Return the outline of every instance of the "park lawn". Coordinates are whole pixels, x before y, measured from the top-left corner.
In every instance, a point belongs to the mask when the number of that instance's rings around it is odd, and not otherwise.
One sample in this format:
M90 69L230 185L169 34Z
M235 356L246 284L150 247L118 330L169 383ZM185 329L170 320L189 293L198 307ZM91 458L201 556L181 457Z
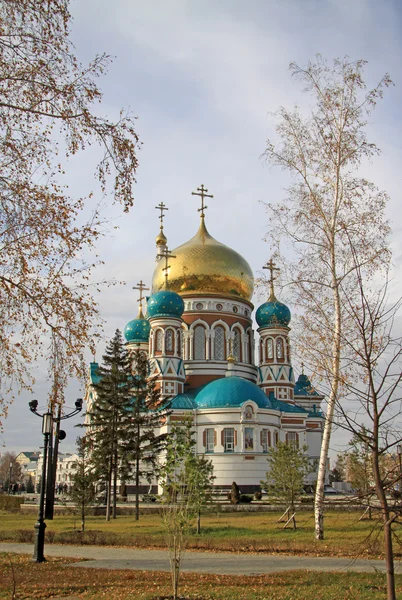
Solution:
M314 525L313 514L309 512L300 512L298 516L298 530L284 529L282 524L278 523L279 513L210 513L203 516L201 522L201 535L192 532L189 541L188 548L203 550L274 553L278 552L330 556L353 556L382 557L382 537L381 524L376 520L359 521L360 512L328 512L325 516L325 540L318 542L314 540ZM165 547L165 542L161 518L158 514L141 515L139 521L135 521L134 516L121 516L107 523L103 517L86 517L86 533L83 539L79 533L80 521L74 515L56 516L54 520L47 522L46 543L78 543L146 547ZM33 539L33 525L36 519L34 515L1 512L0 540L10 540L30 543ZM401 556L402 552L401 544L395 540L395 556ZM399 541L402 537L401 525L396 525Z
M40 564L32 563L30 556L1 553L0 558L0 600L13 598L20 600L40 600L62 596L71 596L84 599L95 599L106 597L110 600L151 600L171 594L170 573L147 571L134 571L94 569L68 566L77 561L70 558L51 558L48 562ZM179 595L196 600L312 600L357 600L386 600L385 575L378 573L325 573L301 571L296 571L260 576L237 576L201 574L181 574ZM402 575L397 575L397 597L402 596Z

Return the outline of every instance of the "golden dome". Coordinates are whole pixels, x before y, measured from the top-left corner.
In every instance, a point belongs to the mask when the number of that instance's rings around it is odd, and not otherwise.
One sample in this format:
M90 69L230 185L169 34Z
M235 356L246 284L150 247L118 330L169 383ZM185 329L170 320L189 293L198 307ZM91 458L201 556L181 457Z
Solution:
M249 301L253 293L254 283L253 273L247 261L234 250L214 239L208 232L202 217L199 230L193 238L172 251L174 257L169 260L170 266L168 280L169 289L178 293L183 296L193 295L195 293L212 294L222 296L227 296L244 299ZM154 272L152 286L152 292L154 293L164 288L165 279L163 269L166 261L160 260Z
M167 239L165 235L164 234L162 226L158 235L155 240L157 245L166 245Z

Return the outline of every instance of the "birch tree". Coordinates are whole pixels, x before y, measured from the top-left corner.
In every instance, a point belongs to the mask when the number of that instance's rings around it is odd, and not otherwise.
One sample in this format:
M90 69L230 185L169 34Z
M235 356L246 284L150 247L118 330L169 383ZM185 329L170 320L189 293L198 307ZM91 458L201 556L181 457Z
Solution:
M111 194L127 211L133 203L132 187L135 180L138 141L132 116L123 110L114 122L104 117L98 106L102 99L97 79L106 72L111 58L105 54L98 55L87 66L79 63L70 40L71 19L68 0L1 0L0 5L0 409L10 398L11 388L30 387L34 381L29 366L39 357L48 358L53 380L58 381L51 394L57 389L57 401L62 401L62 391L66 376L82 376L84 350L93 343L92 326L97 317L97 307L93 298L90 278L95 262L84 258L92 252L96 241L105 229L96 204L89 218L84 216L88 198L70 196L66 183L71 169L71 157L79 154L91 146L99 149L99 163L87 166L94 171L98 194ZM60 353L54 361L54 347Z
M364 460L371 463L364 468L370 471L370 483L367 487L363 484L362 495L366 494L366 503L374 493L379 507L384 535L384 548L387 583L387 600L396 600L393 543L394 526L401 521L402 513L402 505L399 498L395 498L392 493L396 486L400 486L402 474L395 455L402 447L402 337L394 331L396 318L400 313L402 299L393 304L389 301L387 280L378 290L366 285L362 268L356 267L356 296L345 303L344 311L354 321L353 335L343 340L350 350L349 354L355 371L355 377L347 380L345 386L345 399L349 401L346 407L344 402L337 402L338 424L353 435L354 444L364 448ZM362 419L367 425L361 426Z
M268 140L264 155L269 164L283 168L291 176L286 198L282 203L268 205L271 221L270 239L280 255L282 244L286 245L287 257L281 260L286 280L293 291L293 301L301 310L299 341L304 353L303 360L326 381L328 390L327 407L318 472L317 489L315 499L315 535L317 539L324 539L323 515L325 475L335 404L341 395L344 361L342 337L349 325L342 309L345 298L355 293L354 272L356 267L349 248L352 242L357 261L369 277L389 261L387 241L389 227L384 218L387 195L360 174L360 167L379 153L378 147L367 138L368 119L386 87L392 83L387 73L374 88L368 89L363 78L366 62L362 60L336 59L331 65L318 55L316 61L303 68L294 63L289 66L293 77L300 81L304 92L312 98L312 105L308 110L280 108L277 114L276 138Z

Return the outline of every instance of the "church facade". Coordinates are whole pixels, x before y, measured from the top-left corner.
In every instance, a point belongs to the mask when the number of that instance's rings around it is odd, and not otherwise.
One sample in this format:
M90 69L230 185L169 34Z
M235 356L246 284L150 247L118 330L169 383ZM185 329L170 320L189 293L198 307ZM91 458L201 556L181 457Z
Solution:
M144 284L140 281L140 307L138 317L127 324L124 331L128 349L141 349L148 355L151 376L156 379L162 399L172 399L170 422L191 414L194 425L197 452L209 458L213 462L216 489L229 489L234 480L244 494L257 491L268 469L267 452L280 441L306 447L308 455L314 460L320 455L323 419L320 407L323 397L316 392L304 372L295 380L291 357L290 328L291 313L288 307L276 298L274 288L275 265L270 260L267 266L271 274L269 299L256 310L257 329L254 331L252 297L254 289L253 273L246 260L235 251L214 239L206 228L204 198L210 196L202 185L194 194L201 197L200 224L195 236L170 252L163 226L165 205L160 203L160 232L156 239L157 260L152 280L151 294L147 301L145 316L142 308ZM91 379L87 391L87 405L95 400L91 391ZM97 363L91 363L91 378L96 378ZM141 491L148 491L147 484Z

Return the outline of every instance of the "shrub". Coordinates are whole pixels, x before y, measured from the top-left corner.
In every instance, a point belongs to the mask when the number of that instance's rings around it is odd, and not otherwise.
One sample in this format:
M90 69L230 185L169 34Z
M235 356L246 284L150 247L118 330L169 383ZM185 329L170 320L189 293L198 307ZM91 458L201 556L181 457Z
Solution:
M20 512L20 505L24 503L24 497L7 495L3 494L5 495L0 495L0 510L4 510L8 512Z
M231 487L230 498L230 502L233 504L239 504L240 500L240 491L236 482L233 482Z
M257 500L261 500L262 498L262 492L260 491L256 491L254 495L254 499Z
M240 503L251 503L253 499L253 497L252 495L242 494L240 496Z

